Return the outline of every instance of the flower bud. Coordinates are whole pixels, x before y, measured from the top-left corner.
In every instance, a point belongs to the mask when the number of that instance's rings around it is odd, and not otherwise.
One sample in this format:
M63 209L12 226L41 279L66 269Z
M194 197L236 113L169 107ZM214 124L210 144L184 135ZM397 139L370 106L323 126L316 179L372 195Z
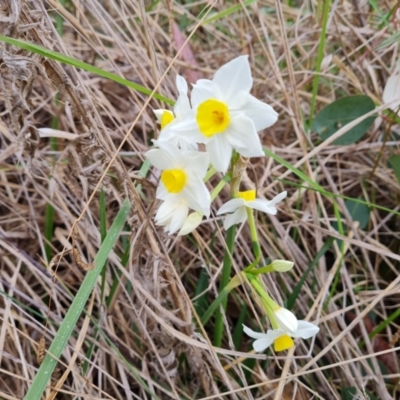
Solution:
M280 307L280 308L274 311L275 317L280 329L284 330L286 332L294 334L297 331L298 327L298 321L294 314L288 310L282 307Z
M181 236L186 235L190 233L196 229L200 224L202 220L203 216L202 214L198 212L194 212L194 213L189 214L185 221L184 222L177 236Z
M292 269L294 265L294 263L290 261L284 260L274 260L270 265L273 271L280 272L286 272Z

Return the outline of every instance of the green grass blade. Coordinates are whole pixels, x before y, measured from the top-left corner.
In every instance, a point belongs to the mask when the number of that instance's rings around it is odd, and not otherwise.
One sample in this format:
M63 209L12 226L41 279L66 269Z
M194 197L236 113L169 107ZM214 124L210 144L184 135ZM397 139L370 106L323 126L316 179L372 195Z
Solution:
M372 339L383 330L392 322L397 319L400 315L400 308L399 308L390 315L370 332L368 335L370 339ZM359 346L361 349L361 347L365 346L365 341L364 340L360 341Z
M209 283L209 276L206 269L202 268L200 272L200 274L197 285L196 284L195 294L195 298L196 298L194 306L197 314L201 316L206 311L207 307L207 294L205 291L207 290Z
M263 148L264 153L269 157L273 158L274 160L283 165L291 171L310 185L311 187L330 198L332 197L332 194L324 189L305 174L303 172L296 168L279 156L275 154L269 150L265 148Z
M152 91L140 85L125 79L115 74L105 71L100 68L94 66L54 51L50 50L38 45L24 41L0 35L0 41L10 44L42 56L74 67L79 68L111 80L150 96ZM175 102L159 94L154 94L154 98L163 101L172 106Z
M53 207L50 203L46 203L45 210L45 240L46 238L45 246L45 250L47 261L48 262L50 262L52 254L52 248L51 244L53 236L54 226L54 217L55 211Z
M80 316L93 289L100 273L118 237L118 236L124 225L131 207L130 201L126 198L111 227L94 260L95 268L88 272L71 305L38 371L24 399L27 400L40 399L53 372L58 360L63 352Z
M234 344L235 350L239 351L241 348L243 336L243 324L245 321L247 315L248 307L246 303L241 304L241 309L240 314L235 326L232 338Z
M229 7L205 20L202 24L202 25L209 24L221 19L225 18L234 13L241 10L244 6L247 6L252 4L256 2L256 0L245 0L247 1L243 1L243 5L241 4L234 5L230 7Z
M322 256L328 251L332 244L335 239L336 238L330 237L325 243L322 247L317 254L315 258L310 264L295 287L293 291L290 295L287 301L287 307L290 311L292 309L297 298L309 274L315 267L318 263Z

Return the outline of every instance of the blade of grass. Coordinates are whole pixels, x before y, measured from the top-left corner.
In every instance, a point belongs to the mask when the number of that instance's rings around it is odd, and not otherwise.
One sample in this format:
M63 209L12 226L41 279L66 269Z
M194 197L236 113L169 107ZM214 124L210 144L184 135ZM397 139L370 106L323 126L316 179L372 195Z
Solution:
M393 321L397 319L400 315L400 308L399 308L395 311L377 326L368 334L369 338L372 339L383 330ZM360 348L364 346L365 346L365 341L361 340L359 344Z
M45 245L45 251L47 260L45 260L49 263L51 259L52 253L52 249L51 244L53 236L54 226L54 214L55 212L53 207L50 203L46 203L45 210L45 240L46 238Z
M63 54L50 50L38 45L24 41L0 35L0 41L10 44L42 56L74 67L79 68L111 80L133 89L144 94L148 95L152 94L152 90L146 88L129 80L124 79L117 75L103 70L99 68ZM154 94L154 98L164 102L172 106L175 102L159 94Z
M286 307L290 310L292 309L299 294L309 274L316 266L323 255L328 251L332 244L335 239L336 238L330 237L325 243L319 251L314 259L310 264L304 273L288 298Z
M100 231L101 243L103 243L107 234L106 214L105 197L105 193L103 188L101 188L99 201L100 223ZM101 272L101 298L103 302L106 282L106 264L104 264L104 265Z
M239 351L241 347L243 335L243 324L247 315L247 313L248 307L246 303L241 304L241 309L240 314L235 326L232 339L234 344L235 350Z
M207 307L207 293L203 293L204 292L206 291L209 284L209 277L206 269L202 268L200 272L200 274L198 282L196 286L195 293L195 298L196 298L194 306L196 311L198 315L203 315Z
M107 233L106 215L105 198L105 193L103 188L101 188L99 201L100 223L100 233L101 243L103 243L106 237ZM89 365L88 360L90 360L92 355L96 348L95 344L97 340L99 334L97 325L93 335L93 340L90 344L89 348L86 353L86 358L82 365L82 372L86 373ZM106 283L107 264L105 263L103 266L101 273L101 284L100 293L101 303L103 303L104 296Z
M231 6L220 12L203 21L202 25L209 24L221 19L225 18L234 13L241 10L244 6L247 6L252 4L256 2L256 0L245 0L247 1L243 1L243 6L240 4L235 5Z
M88 272L71 305L42 363L39 368L27 393L24 398L25 400L40 399L59 359L71 335L93 289L110 252L114 246L120 232L124 225L131 207L130 201L126 198L111 227L94 260L95 268Z
M298 169L294 167L288 162L284 160L284 159L265 148L263 148L264 153L269 157L273 158L274 160L283 165L295 174L306 182L313 188L326 196L330 198L332 197L332 193L328 192L315 182L312 180L304 173Z

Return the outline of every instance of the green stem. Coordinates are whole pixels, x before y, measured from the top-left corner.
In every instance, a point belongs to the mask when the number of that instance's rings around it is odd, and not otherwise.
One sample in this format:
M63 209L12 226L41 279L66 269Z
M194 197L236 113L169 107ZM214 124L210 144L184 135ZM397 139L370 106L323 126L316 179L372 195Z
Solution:
M247 272L251 271L253 269L257 266L260 261L261 257L261 248L259 243L257 231L255 222L253 209L246 207L247 217L248 223L249 225L252 242L253 251L255 258L254 262L249 265L245 270Z
M329 13L330 5L330 0L324 0L323 17L321 33L319 40L319 44L317 58L315 74L313 82L313 87L311 103L310 108L309 121L308 126L311 127L314 115L317 93L318 93L319 75L320 77L321 66L324 54L324 49L326 37L327 25Z
M219 183L214 189L211 193L211 202L214 200L223 188L231 179L231 175L229 173L225 175Z
M279 326L276 321L275 315L274 313L277 309L281 308L269 295L263 287L258 277L255 276L251 273L246 273L246 276L249 281L261 298L263 304L269 318L271 322L273 329L277 329Z
M227 234L227 238L226 242L227 246L225 250L223 263L222 274L220 282L219 290L220 294L228 284L230 278L232 263L232 256L235 242L236 226L235 224L228 229ZM221 348L223 331L224 327L223 314L221 311L222 306L223 313L226 309L228 297L227 295L221 302L221 306L217 311L216 316L214 334L214 345Z
M211 166L203 180L203 182L207 182L217 171L216 170L213 166Z

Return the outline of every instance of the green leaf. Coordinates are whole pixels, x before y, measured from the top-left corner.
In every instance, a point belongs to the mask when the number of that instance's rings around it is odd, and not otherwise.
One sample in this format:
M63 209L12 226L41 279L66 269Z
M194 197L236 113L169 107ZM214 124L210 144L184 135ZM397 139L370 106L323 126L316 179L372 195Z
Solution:
M390 157L388 161L391 166L393 169L397 179L400 185L400 155L394 155Z
M367 227L369 219L370 213L369 209L366 205L356 201L357 200L346 200L345 203L346 207L348 210L353 220L359 222L359 225L361 229L365 229Z
M318 113L312 123L311 130L317 132L324 141L337 132L340 128L374 109L375 105L370 97L362 95L344 97L335 101L324 108ZM348 145L356 142L363 137L374 121L375 117L368 117L332 143L336 145Z
M0 35L0 41L13 45L31 52L56 61L79 68L114 81L149 96L153 91L140 85L125 79L119 76L73 58L57 52L50 50L38 45L20 40ZM157 99L165 102L170 105L174 105L174 102L167 98L156 93L152 96Z
M345 201L345 205L353 221L358 221L361 229L365 229L367 226L369 221L370 211L367 205L360 199L348 199ZM331 224L334 229L338 231L338 222L334 220ZM347 229L344 229L343 234L346 235L347 233ZM341 243L340 239L337 243Z

